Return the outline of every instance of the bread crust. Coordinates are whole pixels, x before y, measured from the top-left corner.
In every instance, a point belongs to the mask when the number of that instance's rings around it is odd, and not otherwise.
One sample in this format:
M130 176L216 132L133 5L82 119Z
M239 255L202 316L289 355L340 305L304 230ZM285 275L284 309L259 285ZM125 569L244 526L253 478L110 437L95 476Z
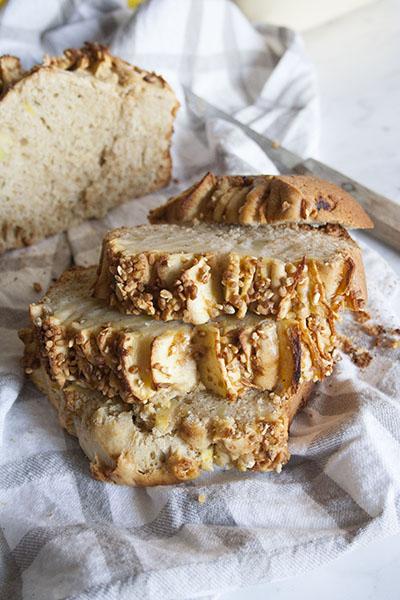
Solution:
M156 173L149 174L147 181L138 182L137 188L131 186L128 192L118 192L111 200L105 190L102 198L99 192L95 202L87 200L87 189L78 190L75 206L58 202L51 214L44 214L38 223L36 217L19 219L7 213L0 220L0 253L6 250L30 245L48 236L77 225L87 218L103 218L109 209L130 199L150 193L167 185L171 179L172 167L170 147L173 130L173 123L179 104L171 88L161 76L138 68L109 53L107 48L98 44L87 43L82 49L66 49L62 57L46 57L42 63L25 72L21 68L18 58L10 56L0 57L0 102L5 103L11 94L23 95L24 86L31 82L34 88L45 86L45 82L63 72L79 76L83 74L98 82L109 82L126 98L138 94L139 90L158 88L165 101L169 98L170 118L168 126L161 134L166 141L166 151L158 163ZM34 112L28 102L20 100L27 110ZM4 171L5 178L14 176ZM108 155L111 164L112 159L110 151ZM99 157L99 165L103 158Z
M331 224L318 229L318 235L333 239L345 241L344 247L327 262L306 256L292 263L265 256L248 256L234 252L207 252L201 253L149 251L129 251L122 248L120 241L129 240L137 229L120 228L110 232L104 238L94 295L126 314L145 314L165 321L179 319L189 323L199 324L227 313L242 319L248 311L263 316L272 316L279 320L291 315L306 317L313 312L332 320L341 305L356 311L364 306L367 296L365 278L360 249L343 228ZM295 232L314 229L307 225L301 226L278 226L291 239L291 231ZM169 236L173 236L175 225L158 225L160 237L167 232L162 229L168 227ZM235 225L223 231L235 233Z
M373 227L373 223L365 211L350 194L332 183L310 176L295 175L217 176L209 172L189 189L170 199L164 204L150 211L148 220L152 223L169 223L186 224L200 222L210 222L232 224L251 225L289 223L327 224L339 224L347 228L355 228L368 229Z
M110 73L114 74L121 85L129 85L129 72L133 71L137 74L147 83L153 84L174 94L172 89L162 76L152 72L144 70L127 62L122 59L111 54L106 46L96 43L86 42L82 48L71 48L64 51L62 56L53 57L46 55L42 64L36 65L26 72L22 68L19 58L11 55L4 55L0 57L0 92L3 97L19 82L41 71L45 70L49 72L59 70L74 72L86 72L100 79L109 77ZM175 110L179 109L179 104L176 99Z

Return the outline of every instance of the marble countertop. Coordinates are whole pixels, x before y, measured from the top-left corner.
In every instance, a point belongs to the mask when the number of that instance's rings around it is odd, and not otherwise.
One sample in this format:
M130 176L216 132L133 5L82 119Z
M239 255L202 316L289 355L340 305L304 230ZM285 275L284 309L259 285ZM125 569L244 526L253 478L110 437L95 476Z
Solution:
M321 27L311 30L303 35L308 53L317 68L321 101L321 131L319 159L372 189L400 203L400 0L379 0ZM400 276L400 258L398 253L368 236L368 242L381 253Z
M400 0L379 0L337 20L303 34L308 53L316 66L320 85L322 126L319 159L375 190L398 202L400 211ZM400 536L394 536L372 544L365 548L354 550L306 575L271 584L263 584L223 594L219 600L305 600L322 597L326 600L395 600L400 597ZM400 254L368 236L368 242L379 251L400 275Z

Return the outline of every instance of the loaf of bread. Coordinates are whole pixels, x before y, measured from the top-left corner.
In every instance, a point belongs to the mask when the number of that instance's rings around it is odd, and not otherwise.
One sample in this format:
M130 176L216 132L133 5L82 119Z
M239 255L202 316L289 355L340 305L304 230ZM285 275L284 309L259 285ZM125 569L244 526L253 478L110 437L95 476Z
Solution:
M339 224L347 228L370 228L374 226L368 215L350 194L330 182L313 177L292 175L286 176L261 175L255 176L217 176L208 172L201 180L177 196L170 199L165 204L150 211L149 217L150 223L165 223L192 224L200 222L251 225L288 223L329 224Z
M354 200L331 186L322 193L321 182L310 178L268 177L216 177L209 174L195 187L152 213L151 219L168 223L117 229L105 235L98 267L70 269L53 285L42 300L30 306L31 327L19 332L25 346L24 365L26 372L57 409L61 423L79 442L90 461L92 474L100 480L132 485L158 485L190 480L216 467L235 468L241 471L279 471L289 458L288 441L290 420L309 395L314 382L332 373L337 342L335 326L341 307L360 311L366 300L366 287L360 249L339 222L356 227L370 227L368 218Z
M168 484L194 479L203 472L211 471L217 466L227 468L234 467L242 471L279 471L289 458L288 437L290 419L309 396L313 384L302 384L294 395L284 396L251 390L235 402L221 399L206 391L195 391L176 398L166 406L158 407L152 404L126 404L116 398L108 399L101 394L82 387L74 383L61 389L51 381L35 356L30 355L27 347L27 364L32 364L31 377L38 388L46 394L58 411L61 424L71 434L77 437L82 448L90 460L92 475L98 479L121 484L146 486Z
M277 319L304 319L314 314L331 319L342 304L355 310L363 306L366 298L366 288L360 249L343 228L334 225L317 228L305 225L246 227L202 223L194 227L171 225L150 225L111 231L104 239L97 280L94 290L94 295L127 314L147 314L157 319L168 320L181 319L189 323L200 324L224 314L231 314L240 319L249 311L262 316L273 316Z
M250 314L240 321L228 315L202 325L195 326L176 321L167 323L142 316L126 316L109 308L101 301L90 296L95 281L96 267L70 269L56 282L41 301L31 305L30 312L33 329L23 330L20 334L26 345L30 345L32 336L36 339L43 366L52 382L63 388L74 382L100 392L108 398L120 397L126 403L165 402L176 396L199 388L206 389L221 397L234 400L250 388L273 391L280 394L297 389L300 383L320 380L331 373L334 361L335 337L334 325L315 314L305 319L283 319L279 321Z
M158 189L169 182L171 174L170 144L174 118L178 103L173 91L161 77L139 69L112 55L103 47L92 43L79 50L67 50L62 57L48 59L28 72L23 72L16 57L6 56L0 59L0 251L30 244L44 237L66 229L88 218L104 216L109 209L123 202Z

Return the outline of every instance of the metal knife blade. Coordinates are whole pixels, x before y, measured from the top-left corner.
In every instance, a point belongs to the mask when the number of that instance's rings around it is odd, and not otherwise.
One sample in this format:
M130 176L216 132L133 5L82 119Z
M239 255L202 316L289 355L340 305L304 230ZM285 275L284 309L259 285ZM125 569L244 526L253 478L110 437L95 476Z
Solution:
M313 158L302 159L301 157L279 145L274 141L256 132L249 127L195 94L190 89L183 87L188 107L198 118L221 118L233 124L245 132L248 137L257 143L273 162L281 173L308 174L328 180L336 184L346 191L352 194L367 212L374 222L375 228L367 232L400 252L400 205L373 191L354 180Z

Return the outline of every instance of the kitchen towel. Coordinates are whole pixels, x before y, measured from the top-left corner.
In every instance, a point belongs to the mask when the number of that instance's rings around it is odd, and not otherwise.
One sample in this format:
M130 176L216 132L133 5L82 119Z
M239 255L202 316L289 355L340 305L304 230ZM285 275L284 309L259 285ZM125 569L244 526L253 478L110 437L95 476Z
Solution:
M281 28L253 28L234 5L226 0L151 0L134 13L117 0L70 1L33 3L10 0L0 14L0 51L22 55L27 66L40 58L43 51L54 53L89 39L109 43L114 51L136 64L162 72L177 91L182 104L173 141L174 179L169 188L114 209L104 220L88 222L27 249L10 252L0 258L0 598L53 600L62 598L108 600L213 598L222 592L253 583L270 581L306 572L352 548L399 530L400 478L398 463L400 432L400 371L398 350L379 348L367 369L357 369L345 355L331 378L318 387L307 408L297 417L292 428L292 460L279 475L216 471L188 484L135 490L91 480L88 464L76 441L61 430L54 410L24 377L18 362L23 348L15 331L27 323L27 307L69 263L90 264L97 260L102 233L113 226L144 223L148 210L201 176L207 168L229 173L276 172L275 167L255 143L230 124L220 120L201 121L185 107L182 83L264 134L305 155L317 147L318 109L313 72L296 34ZM387 326L396 326L395 306L400 304L400 282L378 254L364 246L372 315Z

